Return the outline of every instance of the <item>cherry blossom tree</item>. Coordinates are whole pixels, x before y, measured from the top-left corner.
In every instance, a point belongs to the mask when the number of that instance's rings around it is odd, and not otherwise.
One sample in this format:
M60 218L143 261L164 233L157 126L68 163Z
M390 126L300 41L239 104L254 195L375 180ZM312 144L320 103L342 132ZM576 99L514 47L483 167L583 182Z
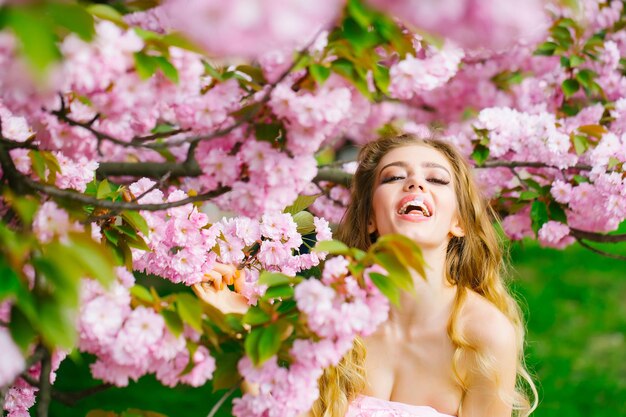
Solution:
M308 409L317 396L317 381L324 368L338 362L357 336L369 334L386 318L390 302L397 302L399 290L411 291L409 268L421 271L419 248L399 235L379 240L367 253L332 240L331 224L338 224L349 200L348 185L355 168L346 151L382 135L402 131L428 136L434 132L457 145L472 163L485 195L503 218L503 229L511 239L535 238L544 246L563 248L575 242L607 256L626 258L599 248L595 244L626 240L617 230L626 217L626 17L621 0L553 2L497 0L383 0L263 1L167 0L146 10L128 6L49 1L3 3L0 7L0 216L0 347L0 403L10 416L25 416L37 399L37 414L45 417L51 396L63 399L52 387L58 365L72 348L96 356L90 372L108 389L152 373L165 386L212 384L230 395L243 379L259 386L260 393L233 400L235 416L294 416ZM241 272L228 284L249 300L247 314L224 313L198 300L188 287L208 279L218 264L234 264ZM151 284L166 279L175 284L178 291L160 295Z

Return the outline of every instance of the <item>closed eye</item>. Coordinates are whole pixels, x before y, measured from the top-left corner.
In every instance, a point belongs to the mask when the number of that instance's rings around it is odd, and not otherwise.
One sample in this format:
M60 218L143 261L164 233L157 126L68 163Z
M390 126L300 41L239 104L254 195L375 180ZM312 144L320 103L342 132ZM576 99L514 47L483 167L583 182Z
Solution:
M404 179L406 177L400 176L392 176L382 179L381 183L383 184L395 181Z
M450 183L450 181L445 179L437 178L428 178L427 180L430 182L442 185L446 185Z

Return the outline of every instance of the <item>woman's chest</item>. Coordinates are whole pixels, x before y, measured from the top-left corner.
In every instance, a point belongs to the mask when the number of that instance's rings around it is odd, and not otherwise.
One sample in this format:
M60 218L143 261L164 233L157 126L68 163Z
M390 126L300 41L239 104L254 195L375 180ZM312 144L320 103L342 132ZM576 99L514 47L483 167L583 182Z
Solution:
M445 330L439 331L419 331L410 335L378 334L371 338L365 340L367 355L365 365L368 385L364 394L409 404L431 406L442 412L455 415L463 395L454 373L453 360L455 349Z

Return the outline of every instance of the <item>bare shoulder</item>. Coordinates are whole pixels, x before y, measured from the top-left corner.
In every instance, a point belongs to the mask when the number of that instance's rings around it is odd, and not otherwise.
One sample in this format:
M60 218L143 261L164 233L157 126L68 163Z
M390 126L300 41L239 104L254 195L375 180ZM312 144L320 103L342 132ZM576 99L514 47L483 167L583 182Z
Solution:
M480 295L470 290L467 299L462 311L461 328L464 335L471 344L482 350L499 356L503 355L508 356L517 352L517 339L515 327L506 315L499 310L496 306Z

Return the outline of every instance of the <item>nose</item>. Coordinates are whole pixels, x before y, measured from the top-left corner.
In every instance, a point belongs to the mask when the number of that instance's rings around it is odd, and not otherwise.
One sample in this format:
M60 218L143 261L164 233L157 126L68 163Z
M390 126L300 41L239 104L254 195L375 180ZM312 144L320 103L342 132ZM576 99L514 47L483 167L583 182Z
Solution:
M415 191L419 189L422 192L426 191L424 186L419 180L414 177L409 177L405 183L405 191Z

